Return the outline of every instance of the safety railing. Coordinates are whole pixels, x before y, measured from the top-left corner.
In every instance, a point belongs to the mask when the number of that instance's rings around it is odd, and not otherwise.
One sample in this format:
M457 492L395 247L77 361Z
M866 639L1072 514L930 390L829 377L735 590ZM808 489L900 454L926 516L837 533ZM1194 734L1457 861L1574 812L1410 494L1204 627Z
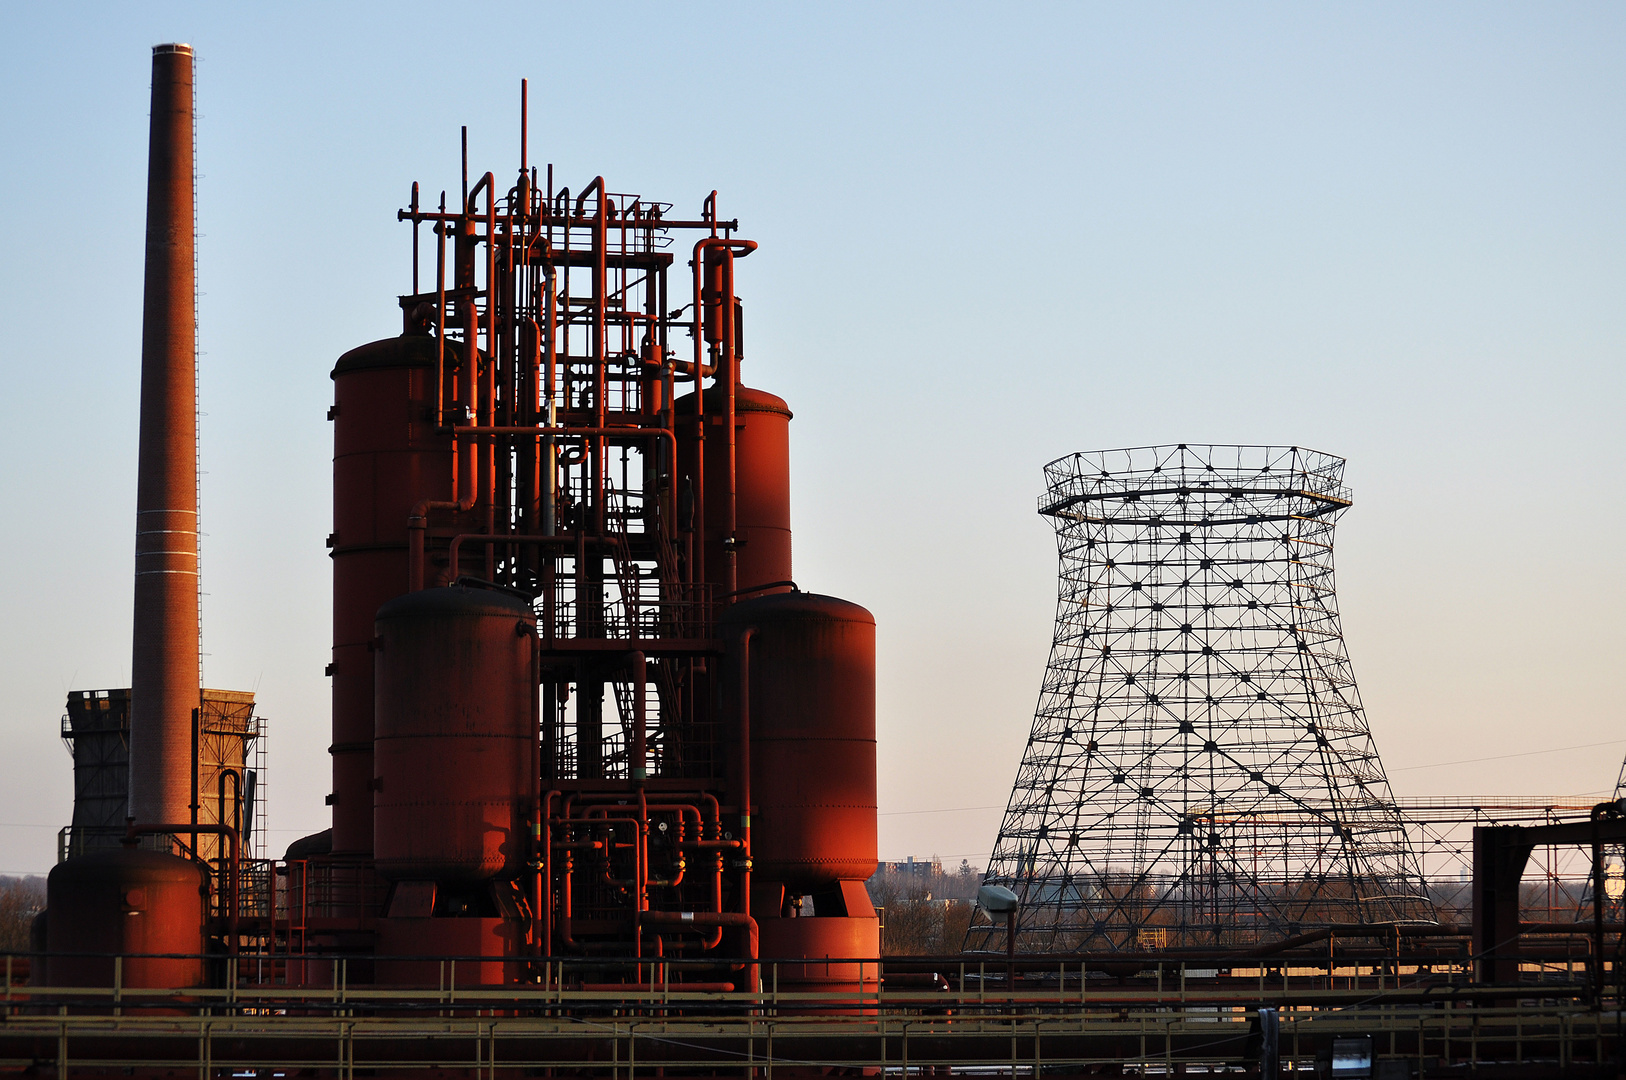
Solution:
M1290 1070L1309 1069L1338 1039L1363 1038L1374 1058L1404 1061L1410 1075L1496 1063L1554 1070L1611 1060L1620 1051L1614 1011L1590 1007L1579 982L1505 987L1458 985L1373 985L1384 973L1349 975L1351 986L1271 985L1240 976L1199 978L1183 970L1176 985L1103 985L1089 977L1047 985L1021 977L1014 987L979 963L927 985L827 992L782 989L778 977L806 970L805 962L765 965L759 990L697 989L662 981L659 961L626 973L642 980L627 986L565 985L587 970L583 961L547 961L539 984L519 987L458 986L455 959L442 960L440 984L421 988L352 988L341 972L325 987L239 986L250 959L224 961L227 986L176 991L122 987L36 987L17 984L19 957L6 960L0 1067L43 1065L41 1047L54 1051L58 1077L74 1065L100 1068L197 1067L205 1077L229 1070L301 1069L347 1078L357 1069L580 1067L602 1072L730 1066L770 1073L776 1067L858 1067L900 1076L937 1069L975 1067L1015 1075L1110 1065L1171 1075L1178 1066L1258 1063L1265 1040L1262 1014L1270 1012L1277 1056Z

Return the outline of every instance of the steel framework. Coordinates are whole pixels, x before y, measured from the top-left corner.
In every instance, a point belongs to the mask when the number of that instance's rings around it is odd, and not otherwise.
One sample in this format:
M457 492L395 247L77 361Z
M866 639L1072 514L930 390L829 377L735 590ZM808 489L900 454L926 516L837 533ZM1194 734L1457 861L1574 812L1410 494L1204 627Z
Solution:
M1060 576L1056 630L1031 734L990 861L988 882L1010 886L1021 899L1016 943L1023 953L1251 944L1327 923L1432 922L1436 916L1369 731L1344 645L1334 590L1332 548L1335 520L1350 504L1341 458L1301 448L1179 445L1077 454L1049 463L1039 510L1056 528ZM1003 948L1005 928L979 910L967 937L968 949Z

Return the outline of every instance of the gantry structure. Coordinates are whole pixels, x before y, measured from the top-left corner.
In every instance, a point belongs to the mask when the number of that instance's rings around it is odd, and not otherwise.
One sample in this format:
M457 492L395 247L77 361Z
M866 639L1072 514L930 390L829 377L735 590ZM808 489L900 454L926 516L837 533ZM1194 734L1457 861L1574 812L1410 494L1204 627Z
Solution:
M1340 458L1302 448L1181 444L1076 454L1049 463L1039 510L1055 527L1060 560L1056 631L1033 725L990 862L987 880L1018 893L1017 949L1024 953L1247 945L1327 924L1434 921L1434 911L1370 733L1343 640L1332 571L1334 522L1351 503ZM966 948L1003 949L1004 920L977 911Z

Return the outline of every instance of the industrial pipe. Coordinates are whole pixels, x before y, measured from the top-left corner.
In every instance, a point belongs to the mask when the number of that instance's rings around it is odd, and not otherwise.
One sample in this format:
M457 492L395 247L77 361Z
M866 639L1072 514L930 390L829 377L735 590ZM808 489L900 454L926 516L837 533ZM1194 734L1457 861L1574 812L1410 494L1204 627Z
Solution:
M557 300L552 265L548 264L544 270L544 283L546 291L546 371L545 390L547 405L547 426L557 426L556 385L557 380L556 309ZM554 440L550 437L543 440L543 467L546 471L545 502L542 533L552 536L557 530L557 458Z
M408 591L419 591L424 588L426 515L432 510L442 509L461 514L473 509L477 493L471 486L466 495L458 496L458 467L456 441L453 445L453 500L422 500L415 505L408 519L409 547ZM476 451L472 446L469 451L472 456Z
M759 930L757 921L747 913L721 912L668 912L642 911L637 916L640 926L665 927L681 929L691 929L703 927L730 928L746 928L747 934L745 964L748 974L748 993L760 992L760 971L757 963L759 948Z
M633 755L629 770L630 779L640 784L647 779L646 704L646 691L647 669L645 654L641 651L634 651L629 659L633 670L634 694L634 734ZM640 801L645 797L640 787Z
M242 800L241 781L238 772L230 767L221 771L218 778L218 813L221 823L225 823L227 816L226 783L228 777L232 782L232 793L231 812L233 829L241 833Z
M606 374L608 355L606 304L607 272L607 223L606 210L607 196L604 178L600 175L583 188L576 200L575 213L576 220L583 220L585 203L590 193L597 192L596 212L591 222L593 229L592 299L593 335L589 355L593 370L594 426L605 427L607 419L607 385ZM596 531L602 534L605 530L605 480L601 442L595 437L591 462L591 492Z
M571 426L471 426L454 426L452 433L456 439L471 439L482 436L504 435L546 438L555 436L588 438L593 437L654 437L666 440L675 455L676 440L674 432L665 428L634 426L593 426L589 427Z
M703 390L699 373L702 343L709 326L704 312L701 280L705 272L705 254L713 250L721 251L724 261L721 288L728 295L715 298L723 326L715 332L719 338L722 359L718 366L718 377L724 383L726 404L723 422L727 441L724 538L725 568L724 582L728 592L733 593L738 587L735 533L737 528L737 433L735 429L736 392L739 376L733 329L734 307L732 267L736 249L742 258L757 248L755 241L718 238L714 236L697 241L693 249L695 290L696 408L702 441L704 437Z
M454 439L452 445L452 500L421 499L413 508L408 518L408 591L420 591L424 586L425 537L428 514L434 510L448 510L459 515L472 510L478 500L478 443L468 447L468 479L464 481L458 441ZM462 406L469 410L476 396L476 373L478 366L478 324L472 295L464 303L465 321L465 359L462 372L464 387ZM444 237L441 225L436 227L440 234L437 270L441 325L436 336L437 346L436 382L437 386L437 427L445 423L444 389Z
M752 803L749 659L749 644L755 628L748 626L741 631L739 642L739 746L741 839L744 849L741 858L741 906L745 917L749 920L751 913L751 883L752 861L751 836L751 807ZM757 960L757 939L756 924L753 919L748 943L750 960ZM759 973L754 964L751 969L751 991L756 992L759 985Z

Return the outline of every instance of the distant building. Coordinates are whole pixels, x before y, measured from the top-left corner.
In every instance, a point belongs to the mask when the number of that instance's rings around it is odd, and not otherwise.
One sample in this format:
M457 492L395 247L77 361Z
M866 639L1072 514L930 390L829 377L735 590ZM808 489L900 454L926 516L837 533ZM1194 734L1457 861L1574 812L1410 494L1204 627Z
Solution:
M911 856L902 861L889 862L883 861L878 864L876 874L891 874L912 875L926 877L943 875L944 869L941 860L935 856L928 859L919 859Z

